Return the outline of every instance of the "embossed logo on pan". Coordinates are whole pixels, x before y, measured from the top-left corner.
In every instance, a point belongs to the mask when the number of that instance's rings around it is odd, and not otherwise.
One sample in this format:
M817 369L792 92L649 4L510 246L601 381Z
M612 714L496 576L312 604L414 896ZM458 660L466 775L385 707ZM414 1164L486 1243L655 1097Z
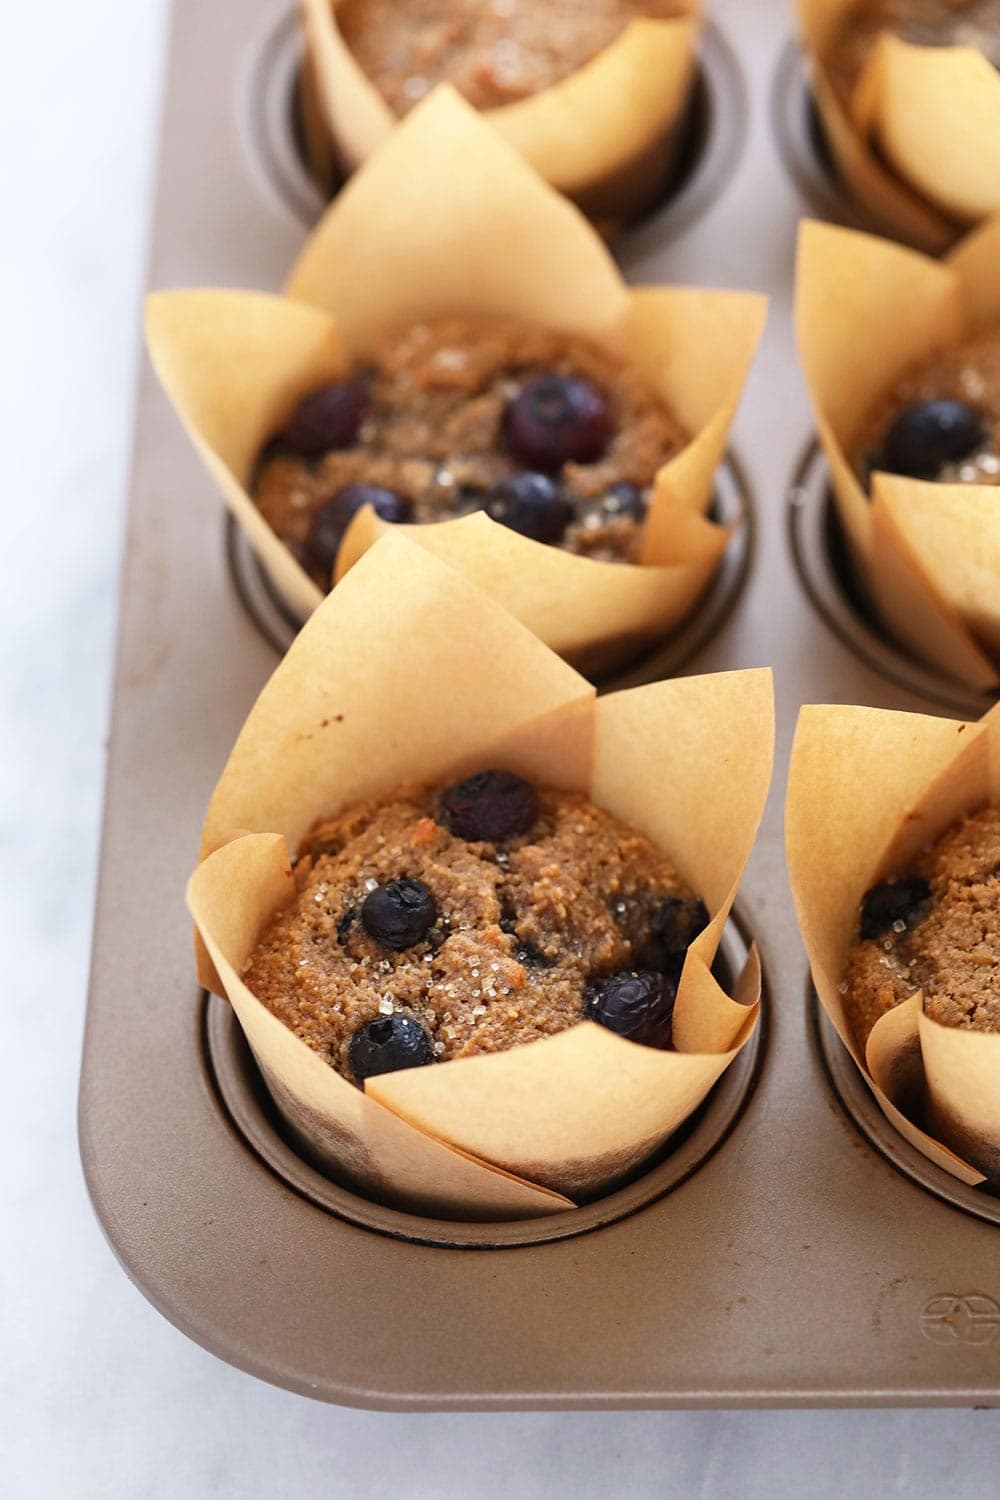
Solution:
M937 1344L960 1344L983 1345L993 1342L1000 1334L1000 1304L991 1296L979 1293L959 1295L944 1293L932 1297L924 1307L920 1320L920 1328L925 1337Z

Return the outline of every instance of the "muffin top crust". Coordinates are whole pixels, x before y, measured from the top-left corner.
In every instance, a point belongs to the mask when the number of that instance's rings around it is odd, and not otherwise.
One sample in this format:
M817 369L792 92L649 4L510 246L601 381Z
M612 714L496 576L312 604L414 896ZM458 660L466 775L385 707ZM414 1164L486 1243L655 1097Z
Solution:
M492 109L529 97L570 76L613 41L634 17L672 18L684 13L678 0L345 0L337 9L338 26L359 64L395 115L402 116L439 83L450 82L476 109Z
M926 1014L941 1024L1000 1033L1000 810L986 807L949 830L902 875L872 888L861 902L858 940L851 952L841 990L847 1017L862 1052L875 1022L888 1011L921 989Z
M648 839L576 793L536 788L508 772L486 771L445 789L405 787L318 822L303 840L294 868L297 896L264 930L242 978L260 1001L343 1076L356 1083L375 1072L509 1049L590 1019L644 1045L668 1047L674 998L687 947L708 921L707 911L665 856Z
M494 519L528 537L601 561L638 562L643 526L657 470L683 447L687 436L672 415L624 360L589 341L513 322L452 317L420 322L384 334L364 364L338 384L305 394L282 431L264 449L252 486L255 501L265 519L322 589L329 588L340 542L354 514L367 502L389 522L434 523L483 509Z

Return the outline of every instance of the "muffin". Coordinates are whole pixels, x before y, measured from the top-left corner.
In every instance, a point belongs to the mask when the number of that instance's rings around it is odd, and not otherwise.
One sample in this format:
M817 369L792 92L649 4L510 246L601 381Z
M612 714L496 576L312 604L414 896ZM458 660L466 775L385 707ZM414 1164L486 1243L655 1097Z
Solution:
M828 0L798 0L799 24L812 59L813 93L835 162L849 190L881 226L922 249L940 252L965 228L1000 208L1000 19L998 0Z
M978 724L863 708L810 706L800 712L791 762L786 809L786 847L793 894L819 1000L867 1079L891 1122L924 1154L965 1182L1000 1181L1000 1019L994 978L1000 961L1000 902L996 874L1000 858L1000 828L995 769L1000 748L1000 710L993 709Z
M941 837L904 872L867 890L860 905L858 940L849 957L845 977L844 1009L862 1052L875 1023L891 1009L920 990L925 1014L941 1024L1000 1034L1000 862L1000 811L987 807L967 817Z
M364 504L387 523L431 524L483 510L491 519L530 539L601 561L639 563L644 521L658 470L685 445L687 435L631 368L592 343L509 322L445 318L392 330L378 340L362 364L341 381L308 394L297 405L284 429L265 448L255 478L252 497L271 528L322 590L332 585L337 553L347 527Z
M160 292L148 301L148 345L157 371L213 475L282 596L305 619L331 583L331 560L340 578L387 527L406 525L415 539L477 582L562 655L587 671L605 671L669 632L689 613L715 573L731 532L706 517L729 426L763 322L764 300L747 294L626 286L598 236L571 206L548 188L455 94L445 90L418 106L336 201L305 246L282 298L241 291Z
M685 679L603 697L483 593L401 533L382 538L313 614L257 701L212 798L188 898L199 935L201 981L231 1000L275 1100L304 1149L335 1174L382 1199L460 1217L505 1217L547 1212L606 1190L641 1167L696 1107L755 1028L760 973L754 957L727 997L710 970L766 796L773 736L770 675L756 671Z
M667 183L680 143L681 127L694 76L698 15L697 0L540 0L528 7L506 0L305 0L302 9L309 77L306 98L325 120L343 171L352 172L389 136L398 121L439 84L452 85L553 187L574 199L591 216L614 225L635 217Z
M242 977L257 999L343 1076L357 1085L379 1072L502 1051L559 1033L585 1017L643 1045L669 1048L674 998L687 949L709 921L704 906L653 843L574 792L538 788L512 774L488 769L443 789L402 788L317 822L301 842L294 868L297 899L271 920Z
M837 512L861 589L890 632L916 656L977 691L994 688L1000 676L1000 607L996 606L1000 532L994 542L996 486L1000 475L1000 287L994 269L1000 249L1000 217L989 221L940 262L867 235L807 221L800 233L796 293L796 322L800 352L830 473Z

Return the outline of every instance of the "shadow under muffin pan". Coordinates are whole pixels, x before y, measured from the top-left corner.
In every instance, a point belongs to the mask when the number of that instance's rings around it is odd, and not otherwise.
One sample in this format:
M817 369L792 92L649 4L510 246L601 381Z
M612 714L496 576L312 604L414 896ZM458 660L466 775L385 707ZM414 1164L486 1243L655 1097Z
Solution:
M826 462L819 445L813 440L806 451L787 490L787 527L794 563L809 600L829 628L855 656L882 676L933 704L969 719L980 718L996 701L995 695L975 691L916 658L892 637L875 614L852 565L831 490Z
M748 127L747 95L738 62L719 27L707 24L698 43L698 67L684 121L680 146L656 200L636 219L612 234L614 250L622 257L643 253L652 245L679 232L709 208L736 167ZM246 120L245 138L256 165L282 202L304 226L313 226L324 210L329 197L313 176L305 148L300 109L302 40L296 12L288 9L272 20L258 41L253 62L247 73L242 109Z
M792 179L779 170L767 117L778 40L790 32L787 0L713 0L712 8L751 92L740 169L683 233L652 237L635 275L643 281L758 288L772 296L772 320L740 407L737 441L756 499L756 533L739 597L725 624L703 636L685 670L701 673L771 663L777 668L777 779L739 896L740 920L760 945L768 985L767 1042L737 1061L668 1152L625 1188L549 1223L565 1237L537 1243L550 1225L464 1226L398 1217L316 1174L280 1128L228 1007L196 990L183 894L211 787L295 623L268 641L235 594L220 545L218 500L147 365L139 385L100 883L80 1092L80 1151L94 1208L125 1270L162 1314L213 1353L264 1379L323 1400L390 1409L661 1408L907 1404L1000 1405L1000 1229L977 1213L960 1213L909 1175L892 1145L860 1132L838 1097L859 1079L831 1080L803 999L808 971L788 892L783 853L781 775L800 702L840 701L926 709L928 699L870 665L820 620L796 579L784 531L788 477L813 422L794 351L789 311L792 236L806 204ZM150 285L279 286L320 203L298 216L262 164L257 87L264 38L284 35L291 62L279 97L286 120L297 61L288 0L175 0ZM241 574L264 586L246 547Z
M746 581L753 551L754 512L746 477L736 458L730 454L718 471L714 499L709 515L717 524L736 527L715 574L683 620L666 639L641 650L636 657L617 668L610 679L621 677L626 671L638 681L674 675L719 631L731 612ZM264 639L281 655L287 650L304 621L286 599L255 552L245 532L226 511L224 545L229 574L242 605Z
M323 1209L368 1229L416 1243L454 1248L495 1249L541 1244L589 1232L631 1215L670 1192L698 1169L736 1126L760 1072L766 1038L767 998L766 981L762 994L761 1020L754 1035L696 1112L674 1134L627 1182L579 1207L543 1218L497 1223L430 1219L384 1205L339 1183L310 1163L272 1102L231 1006L216 997L203 994L206 1065L228 1115L253 1151L290 1187ZM720 983L729 990L748 956L748 943L737 918L732 918L724 931L715 970Z
M938 1198L965 1212L990 1223L1000 1226L1000 1183L988 1183L978 1187L968 1186L937 1166L912 1146L887 1120L854 1060L822 1008L810 982L807 988L807 1006L813 1041L832 1088L859 1131L898 1171Z
M812 210L825 219L845 226L905 242L906 238L892 223L875 215L857 200L841 179L826 138L824 127L812 94L808 73L808 63L797 40L793 38L781 50L772 80L770 106L772 127L784 167Z

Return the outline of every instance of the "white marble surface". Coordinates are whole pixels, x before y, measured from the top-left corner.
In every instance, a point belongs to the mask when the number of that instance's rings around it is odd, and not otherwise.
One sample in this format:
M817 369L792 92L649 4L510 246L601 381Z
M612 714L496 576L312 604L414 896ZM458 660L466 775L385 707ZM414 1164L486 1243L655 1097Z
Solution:
M50 0L49 5L8 7L0 58L0 246L3 559L0 593L3 729L0 739L0 811L7 983L0 1013L0 1106L5 1227L0 1235L0 1489L15 1500L25 1497L379 1497L643 1497L920 1496L975 1500L996 1494L997 1412L899 1412L391 1416L332 1409L268 1387L215 1360L161 1319L121 1274L89 1211L75 1148L75 1099L98 836L116 585L165 3L161 0Z

